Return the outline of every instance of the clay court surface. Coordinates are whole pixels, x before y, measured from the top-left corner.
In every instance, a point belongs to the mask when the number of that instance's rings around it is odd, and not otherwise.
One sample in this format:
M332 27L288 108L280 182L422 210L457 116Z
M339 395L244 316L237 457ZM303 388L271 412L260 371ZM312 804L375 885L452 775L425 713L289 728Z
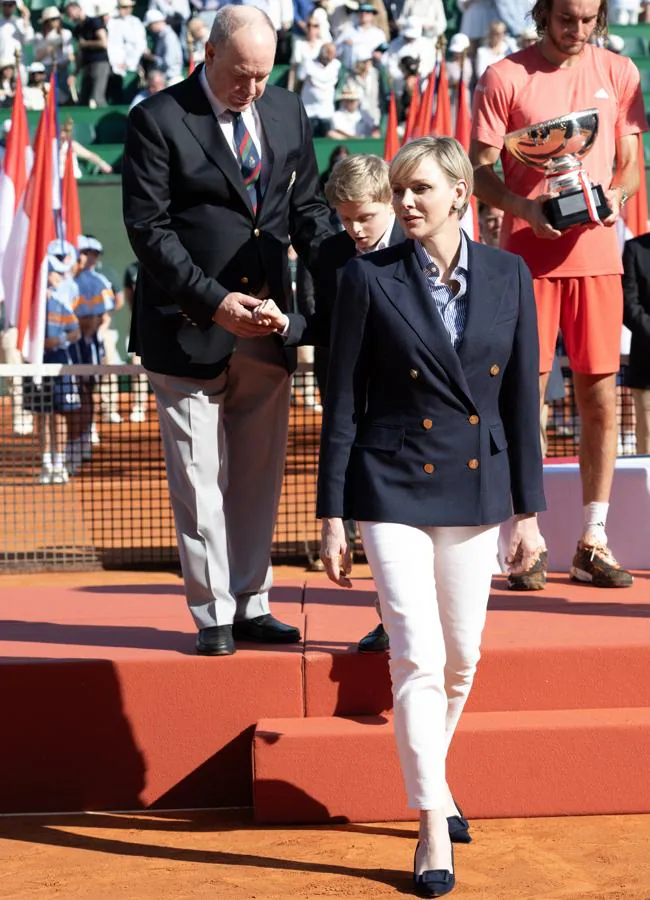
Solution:
M247 811L211 812L0 818L0 896L17 900L24 898L128 898L132 900L155 898L200 898L258 900L266 898L391 897L412 895L409 872L417 833L412 823L281 828L255 828ZM522 900L531 899L648 900L650 896L650 816L482 821L473 823L474 844L456 849L456 864L460 882L453 896L491 900Z

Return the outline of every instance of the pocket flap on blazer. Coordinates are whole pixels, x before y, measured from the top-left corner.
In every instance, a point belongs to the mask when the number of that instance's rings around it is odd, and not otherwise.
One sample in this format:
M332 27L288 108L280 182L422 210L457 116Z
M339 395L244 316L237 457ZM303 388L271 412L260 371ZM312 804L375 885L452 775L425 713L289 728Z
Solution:
M362 448L382 450L395 452L400 450L403 446L405 434L404 429L397 426L374 424L361 425L358 430L355 442L355 446Z
M503 425L502 423L497 423L490 426L489 429L490 436L493 449L497 451L507 450L508 444Z

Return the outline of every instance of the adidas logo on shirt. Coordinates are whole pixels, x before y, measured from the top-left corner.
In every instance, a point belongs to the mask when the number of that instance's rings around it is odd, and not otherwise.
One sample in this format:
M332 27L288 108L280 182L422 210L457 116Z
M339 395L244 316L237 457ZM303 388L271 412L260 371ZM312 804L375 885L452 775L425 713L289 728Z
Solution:
M594 94L594 98L601 99L609 99L609 95L605 89L601 88Z

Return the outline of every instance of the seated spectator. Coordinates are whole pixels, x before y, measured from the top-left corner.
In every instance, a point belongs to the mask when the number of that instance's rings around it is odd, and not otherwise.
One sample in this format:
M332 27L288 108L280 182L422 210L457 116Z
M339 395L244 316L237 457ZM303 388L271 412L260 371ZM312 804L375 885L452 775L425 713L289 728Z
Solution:
M103 2L98 5L96 16L87 16L78 0L68 0L65 7L66 15L74 25L72 32L78 46L78 54L77 67L82 77L79 101L82 106L101 107L108 105L106 96L110 69L107 47L108 43L107 24L110 12Z
M609 0L608 7L608 22L612 25L634 25L638 23L641 6L639 0Z
M536 27L533 25L527 25L521 32L518 38L517 42L519 49L524 49L538 42L539 36Z
M516 44L507 36L505 24L499 20L495 20L490 24L487 36L483 45L479 46L477 50L475 65L476 78L480 79L488 66L499 61L516 50Z
M73 174L76 179L81 178L83 174L78 161L80 159L95 166L103 174L111 174L113 170L111 165L98 155L72 138L74 126L73 120L69 118L60 126L59 157L60 178L64 176L67 154L71 151L73 155Z
M45 66L39 62L34 62L27 68L28 80L24 92L24 97L25 109L33 111L42 111L45 106L45 101L49 88L49 83L46 76Z
M404 76L401 65L401 60L405 57L418 60L418 72L421 77L426 77L433 71L436 60L435 43L422 37L422 21L414 17L409 18L405 20L398 37L391 41L385 54L387 69L397 96L404 88Z
M117 16L108 21L108 55L112 71L116 79L120 78L119 91L121 95L121 82L127 74L137 72L140 64L141 57L147 49L147 41L145 28L142 20L133 14L135 4L134 0L118 0L117 9Z
M0 60L0 108L11 108L15 94L16 65L15 60L8 58Z
M45 67L46 76L49 80L53 70L56 70L57 79L58 99L60 104L66 104L77 100L75 80L72 73L75 57L72 32L62 26L62 18L59 10L55 5L44 8L38 21L42 30L35 35L33 49L34 61L42 63Z
M182 47L178 36L170 25L166 23L164 14L156 9L148 9L144 19L144 25L154 40L153 50L147 50L142 54L142 59L147 68L155 67L164 73L168 84L175 83L183 78L183 56Z
M336 58L336 53L334 45L330 43L323 45L316 59L304 62L298 71L298 78L302 84L301 96L313 133L314 137L325 137L329 131L334 113L334 99L342 63Z
M418 72L420 63L418 59L410 56L405 56L401 58L400 64L401 78L398 83L402 88L396 91L397 114L399 123L406 121L408 113L414 94L419 91L419 79Z
M343 65L350 73L353 69L355 57L366 54L370 56L376 48L385 42L385 32L374 23L378 12L371 3L360 3L357 22L348 24L341 32L335 42L337 53Z
M275 64L288 64L291 58L292 46L292 32L294 13L292 0L268 0L267 11L276 32L277 39Z
M147 13L153 11L158 11L162 14L167 25L169 25L177 36L182 39L185 34L187 24L191 17L191 10L189 0L149 0L149 4ZM146 23L146 13L145 15L145 25Z
M305 38L307 34L307 22L314 5L313 0L293 0L293 33L295 37L300 37Z
M205 23L202 19L195 17L188 22L187 30L188 36L187 35L188 47L195 65L203 64L205 57L205 45L209 38L209 30Z
M368 112L374 124L378 127L381 120L381 90L379 72L373 65L372 60L368 58L359 58L355 64L354 73L348 78L347 85L359 92L360 102L360 110Z
M0 58L14 60L17 49L23 56L25 47L33 40L34 32L31 24L30 11L22 1L18 4L15 0L2 0L0 7Z
M499 19L499 12L495 0L457 0L458 7L463 11L459 30L468 36L471 42L470 55L474 56L479 43L483 40L488 32L491 22Z
M462 77L466 86L469 87L472 81L473 71L472 61L469 55L470 43L469 38L461 32L453 35L450 41L448 49L447 72L449 87L453 89L457 88L461 78L461 65L462 67Z
M444 35L447 29L447 20L443 0L405 0L402 8L401 17L404 21L410 18L417 18L422 24L422 33L426 38L431 39L435 42L440 36Z
M193 16L200 18L210 30L215 16L220 4L219 0L190 0L190 4ZM286 1L291 5L291 0Z
M309 18L316 18L320 25L320 31L321 39L325 42L333 42L330 26L329 15L328 11L329 7L329 0L315 0L314 7Z
M307 33L305 38L297 37L294 39L287 85L289 90L297 90L296 78L297 73L305 62L316 59L322 47L325 42L321 36L321 25L318 19L312 15L307 22Z
M380 137L380 132L369 113L360 108L360 94L355 88L346 86L340 94L339 107L334 113L332 121L332 127L328 134L330 138L338 140L345 140L356 137Z
M132 101L129 108L131 109L139 103L156 93L164 89L167 85L167 81L164 73L157 69L150 69L146 81L146 87L135 96Z

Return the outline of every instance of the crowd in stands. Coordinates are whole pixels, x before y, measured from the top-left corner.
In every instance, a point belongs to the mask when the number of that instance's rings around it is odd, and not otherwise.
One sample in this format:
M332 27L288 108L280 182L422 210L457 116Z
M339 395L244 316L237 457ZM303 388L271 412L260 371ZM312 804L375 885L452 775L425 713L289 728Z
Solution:
M462 77L470 90L489 65L538 38L529 20L530 0L276 0L242 0L266 9L278 33L277 63L288 65L287 87L301 93L315 135L343 139L378 136L392 90L396 96L399 121L405 121L413 92L424 84L444 53L447 59L450 89L453 93ZM69 0L31 12L22 0L2 0L0 16L0 107L11 107L18 73L23 80L27 108L42 109L51 71L56 70L60 104L99 107L111 104L133 104L186 76L188 68L200 63L219 0L148 0L148 8L136 8L136 0ZM647 18L650 7L644 0L611 0L610 21L625 24Z

